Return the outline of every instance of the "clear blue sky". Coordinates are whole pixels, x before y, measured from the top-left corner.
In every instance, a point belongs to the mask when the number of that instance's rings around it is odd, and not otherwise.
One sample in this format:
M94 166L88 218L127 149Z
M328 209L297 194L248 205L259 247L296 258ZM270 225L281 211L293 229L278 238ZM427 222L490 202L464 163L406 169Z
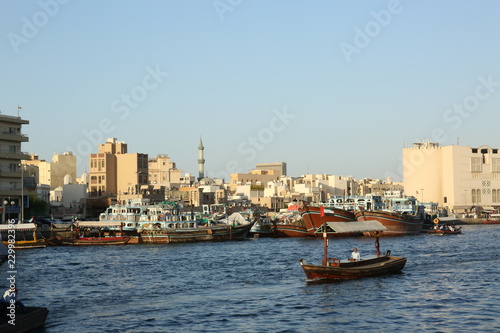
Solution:
M88 170L88 152L97 152L97 145L110 136L128 142L129 152L169 155L184 172L197 173L197 147L201 136L205 145L206 171L212 177L251 170L257 163L286 162L291 177L309 173L326 173L346 176L384 178L390 175L399 180L403 144L432 138L443 145L457 144L471 146L488 145L499 148L500 64L500 45L496 39L500 29L500 2L496 1L249 1L228 0L212 1L86 1L72 0L12 1L0 0L0 109L3 114L16 115L18 105L22 106L21 117L31 122L23 130L31 139L22 149L49 161L53 154L71 150L78 156L78 173Z

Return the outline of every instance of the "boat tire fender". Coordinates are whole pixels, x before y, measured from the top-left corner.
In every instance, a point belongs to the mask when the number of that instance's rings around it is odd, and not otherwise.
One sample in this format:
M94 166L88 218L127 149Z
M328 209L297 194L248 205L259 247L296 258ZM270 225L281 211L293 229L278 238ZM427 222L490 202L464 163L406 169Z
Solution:
M391 253L391 250L387 250L386 255L388 257L390 257Z

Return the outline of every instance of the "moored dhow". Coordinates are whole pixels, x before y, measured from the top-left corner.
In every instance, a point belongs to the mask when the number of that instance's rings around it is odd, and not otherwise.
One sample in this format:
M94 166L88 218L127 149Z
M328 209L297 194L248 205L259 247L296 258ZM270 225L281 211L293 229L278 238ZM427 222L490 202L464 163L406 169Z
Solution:
M224 205L212 205L215 207L207 207L203 213L195 212L182 212L182 206L175 202L166 201L152 205L117 205L109 207L105 212L100 215L100 223L106 224L115 221L123 221L123 231L125 235L131 237L127 244L146 243L156 243L161 244L206 241L239 240L245 238L260 215L251 216L249 212L234 213L227 216Z
M420 233L423 227L425 220L425 210L423 205L419 205L414 197L407 197L403 198L391 198L387 205L388 210L366 210L362 209L355 214L357 220L360 221L377 220L388 229L384 233L385 236L415 235Z
M320 226L327 222L347 222L356 220L355 215L353 212L338 208L333 207L327 208L323 206L309 206L304 202L299 210L300 212L308 233L313 236L317 236L316 231ZM347 233L343 234L339 233L334 236L346 236L361 235L361 233Z
M384 234L386 236L391 236L412 235L419 234L421 231L423 226L424 220L414 215L407 213L383 211L358 211L355 218L359 221L377 220L388 229Z
M234 213L225 219L218 220L216 224L208 223L201 225L196 221L159 221L154 223L148 222L139 223L138 236L138 243L145 243L162 244L208 241L242 240L246 238L249 232L256 220L247 219L241 213Z

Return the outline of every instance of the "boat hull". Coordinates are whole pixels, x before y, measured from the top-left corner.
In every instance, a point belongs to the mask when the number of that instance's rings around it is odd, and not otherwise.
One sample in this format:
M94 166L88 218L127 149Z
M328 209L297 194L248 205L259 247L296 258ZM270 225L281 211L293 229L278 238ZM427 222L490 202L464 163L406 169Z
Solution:
M350 262L342 262L335 266L312 265L305 263L305 261L301 259L300 263L308 280L341 280L374 277L397 273L403 269L406 263L407 259L403 257L397 257L386 256L377 258Z
M46 247L46 242L43 240L35 240L31 241L16 241L13 245L15 250L16 249L25 249L42 248ZM6 241L2 242L6 245L9 245L8 241Z
M71 246L84 246L107 245L124 245L128 243L131 237L106 237L84 238L78 238L72 239L57 237L55 237L48 240L47 241L49 245L58 246L56 245Z
M500 220L486 220L488 221L484 221L483 224L500 224Z
M460 229L452 231L450 230L427 230L421 232L424 233L435 235L453 235L460 234L461 232L461 227Z
M310 235L317 236L315 233L317 229L322 225L327 222L345 222L356 221L355 214L352 212L341 209L335 208L325 208L322 215L321 207L316 207L304 206L299 209L301 215L306 227L306 229ZM339 233L330 236L338 237L343 236L361 236L363 233Z
M174 243L185 243L192 242L213 241L242 240L246 238L253 224L253 222L245 225L239 225L235 226L225 225L187 229L157 230L143 230L139 232L139 243L165 244Z
M308 237L312 236L307 230L305 226L304 225L284 224L276 224L272 229L274 237L276 238L299 237Z
M47 308L43 307L27 307L27 312L23 313L17 312L15 318L15 325L10 324L7 322L0 322L0 332L5 333L19 333L28 332L44 326L47 317L49 312Z
M415 219L410 217L406 218L404 214L397 213L393 212L375 211L360 211L355 214L357 220L362 221L377 220L388 229L382 234L385 236L390 236L413 235L418 234L422 231L424 220L420 219Z

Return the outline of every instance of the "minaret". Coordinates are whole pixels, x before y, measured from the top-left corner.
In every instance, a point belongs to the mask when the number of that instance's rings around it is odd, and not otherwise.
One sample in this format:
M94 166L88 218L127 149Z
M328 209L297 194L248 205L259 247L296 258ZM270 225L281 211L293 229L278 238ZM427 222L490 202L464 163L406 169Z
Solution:
M200 143L198 149L198 164L199 174L198 181L199 181L204 178L204 165L205 161L204 156L204 148L201 137L200 138Z

